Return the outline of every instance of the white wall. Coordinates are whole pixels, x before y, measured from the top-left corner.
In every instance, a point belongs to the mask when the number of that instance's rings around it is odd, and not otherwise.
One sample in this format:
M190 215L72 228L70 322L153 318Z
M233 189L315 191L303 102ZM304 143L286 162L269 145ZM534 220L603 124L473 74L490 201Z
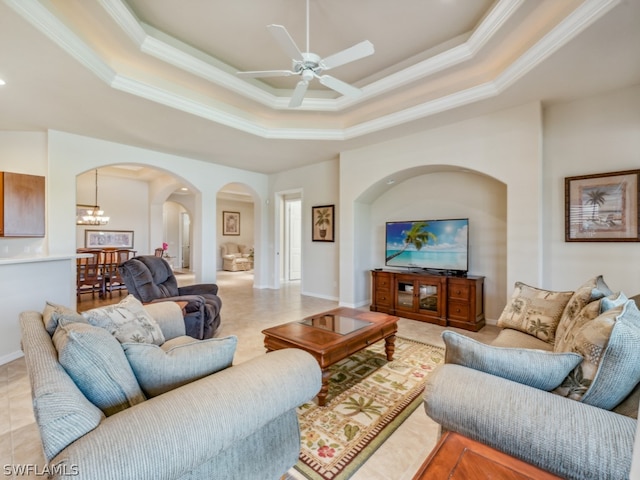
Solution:
M640 294L640 277L637 266L640 262L640 244L617 242L564 242L564 177L640 169L640 85L568 103L556 105L546 108L544 114L544 282L551 288L562 290L574 288L595 275L602 274L612 290L622 290L629 295Z
M377 267L384 267L385 249L385 222L390 221L422 220L456 218L469 218L469 275L485 276L485 315L488 320L496 321L504 307L504 293L506 289L506 185L483 175L461 172L436 172L418 176L397 183L371 203L370 224L373 253L369 263Z
M405 179L424 174L450 170L454 167L484 174L506 186L506 278L487 278L488 282L505 286L503 292L496 292L496 302L503 304L517 279L536 286L541 284L542 247L541 243L542 189L542 112L538 102L525 105L434 129L391 141L341 153L340 163L340 223L341 227L340 272L340 304L347 306L359 306L368 304L370 296L370 269L380 265L371 261L371 256L360 251L370 242L372 215L371 203L386 190L390 188L385 182L390 179ZM455 190L456 184L449 182L440 186L443 192ZM422 193L415 192L418 199ZM478 275L485 272L473 271Z
M268 178L264 175L177 156L55 131L49 131L49 166L50 207L49 217L58 219L49 225L49 247L52 253L67 253L75 250L75 189L76 175L97 167L120 163L148 165L175 175L193 191L196 199L192 219L193 231L192 259L197 281L216 282L216 251L210 247L211 239L216 237L218 223L206 220L216 217L216 192L223 186L232 182L245 184L260 198L266 198ZM150 216L158 217L158 208L152 207L159 202L152 191ZM264 274L258 255L255 272L258 282ZM162 242L160 229L152 234L150 242ZM266 239L261 235L256 240L256 250L260 250ZM261 209L254 213L262 219ZM161 203L169 196L168 191Z
M134 248L138 255L153 253L153 247L149 243L149 184L145 181L121 177L114 177L100 172L98 179L98 203L110 220L107 225L101 226L76 225L76 247L85 247L85 230L125 230L134 232ZM77 204L93 205L95 198L95 169L77 176L77 193L76 200Z
M32 261L27 257L40 256L48 256L47 237L32 239L10 238L0 238L0 364L8 362L22 355L20 348L20 334L18 320L20 312L27 310L42 311L47 300L57 303L70 304L75 301L74 274L75 262L70 258ZM47 135L43 133L25 132L0 132L0 170L5 171L35 175L47 176ZM48 178L46 182L47 198L50 191ZM27 256L23 262L15 259Z
M220 227L218 230L217 241L214 247L217 249L217 269L221 271L222 267L221 246L223 243L230 242L244 245L253 248L255 235L254 228L254 203L219 198L217 204L217 209L216 222ZM240 213L240 235L222 235L222 228L223 211L237 212Z
M335 215L337 220L340 210L339 199L338 160L332 160L276 174L270 176L270 218L274 219L270 227L269 242L270 259L269 268L272 273L271 285L277 285L279 281L279 271L276 260L279 254L279 233L275 230L280 218L277 212L277 194L287 192L302 192L302 271L301 290L303 294L337 301L339 293L339 266L340 223L336 223L336 242L315 242L311 241L312 229L311 210L313 206L326 205L336 205Z
M47 137L46 133L22 132L6 132L0 131L0 171L42 176L47 176ZM21 255L47 254L47 244L46 237L42 238L0 238L0 258ZM45 190L49 191L49 184L45 180Z

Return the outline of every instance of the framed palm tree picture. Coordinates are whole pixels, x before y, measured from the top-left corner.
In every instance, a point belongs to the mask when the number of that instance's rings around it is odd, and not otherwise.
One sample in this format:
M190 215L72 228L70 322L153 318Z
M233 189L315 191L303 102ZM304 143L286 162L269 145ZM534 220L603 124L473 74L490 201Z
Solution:
M312 207L312 241L325 242L335 242L335 224L334 215L335 205L326 205L324 206L318 206Z
M639 195L640 175L640 170L625 171L570 177L565 177L565 241L634 242L640 241Z

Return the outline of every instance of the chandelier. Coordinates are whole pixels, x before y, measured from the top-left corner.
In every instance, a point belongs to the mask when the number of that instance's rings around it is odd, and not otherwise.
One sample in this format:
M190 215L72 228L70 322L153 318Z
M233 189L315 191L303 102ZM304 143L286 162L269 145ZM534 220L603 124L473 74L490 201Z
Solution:
M105 214L98 204L98 171L96 168L95 173L95 201L93 206L82 211L82 213L77 215L76 222L79 225L107 225L111 217L103 215Z

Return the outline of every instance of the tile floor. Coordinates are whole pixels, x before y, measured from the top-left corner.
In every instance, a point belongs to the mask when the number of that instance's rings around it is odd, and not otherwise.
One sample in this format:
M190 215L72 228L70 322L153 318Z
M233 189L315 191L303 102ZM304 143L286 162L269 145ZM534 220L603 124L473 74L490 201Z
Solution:
M251 272L218 272L219 294L223 302L222 325L218 336L237 335L239 340L234 363L239 363L264 353L262 329L336 307L336 302L300 295L299 284L295 282L284 286L279 290L253 289ZM32 412L30 389L24 358L0 366L0 479L43 478L33 474L12 476L5 465L44 465L38 432ZM351 478L355 480L410 480L436 442L439 434L438 426L428 418L422 408L418 408ZM440 337L443 327L401 318L398 324L399 335L436 345L443 345ZM484 341L490 341L497 333L497 327L488 326L476 333L459 331ZM179 284L184 285L193 281L193 275L178 275ZM89 301L79 303L79 309L84 310L100 303ZM123 297L116 296L102 303L116 303Z

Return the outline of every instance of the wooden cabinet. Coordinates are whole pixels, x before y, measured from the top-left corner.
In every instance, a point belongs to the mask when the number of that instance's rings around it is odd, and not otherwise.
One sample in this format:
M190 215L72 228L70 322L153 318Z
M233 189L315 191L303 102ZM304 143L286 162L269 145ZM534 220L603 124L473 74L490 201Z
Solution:
M0 237L45 237L45 177L30 175L6 172L0 172Z
M484 277L476 276L458 277L442 275L374 270L372 274L372 299L371 310L445 326L451 326L476 331L485 325L484 311Z
M485 325L484 308L484 277L448 277L447 282L447 313L448 325L469 330L476 331L480 330Z
M395 311L397 315L438 324L443 326L447 325L446 314L446 276L428 276L395 274L394 279Z

